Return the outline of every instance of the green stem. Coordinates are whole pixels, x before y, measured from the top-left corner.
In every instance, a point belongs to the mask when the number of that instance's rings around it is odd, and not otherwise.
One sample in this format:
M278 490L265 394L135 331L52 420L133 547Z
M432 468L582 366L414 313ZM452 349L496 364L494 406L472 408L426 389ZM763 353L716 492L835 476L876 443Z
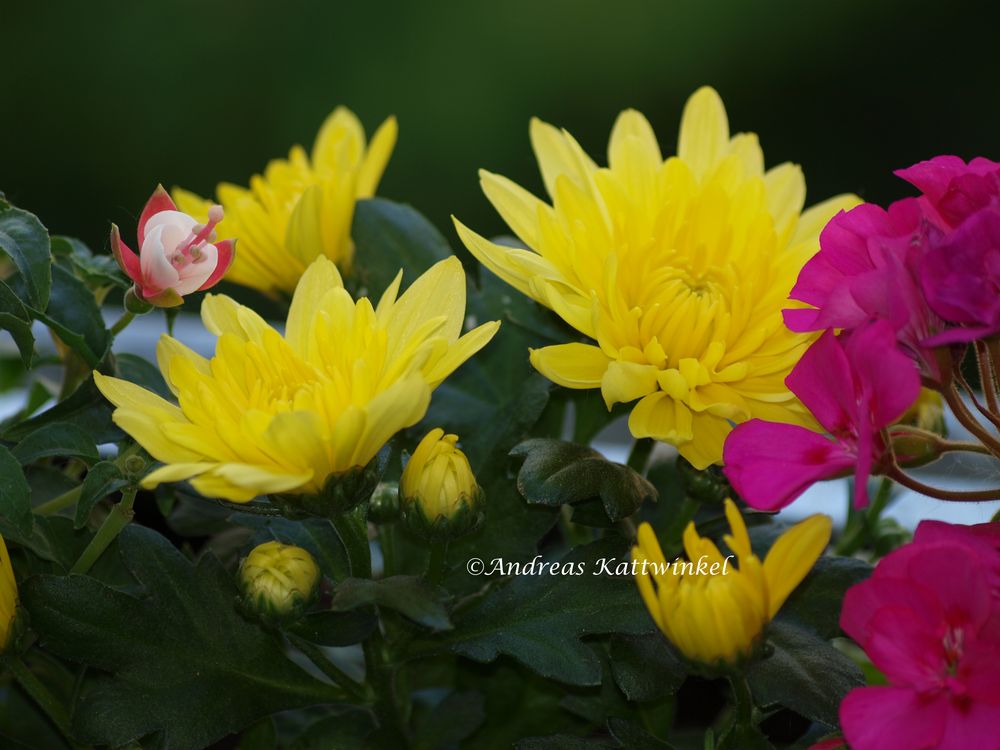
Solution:
M70 570L70 574L85 574L99 558L131 520L134 514L132 509L137 491L136 487L129 487L122 491L122 500L113 507L93 538Z
M82 490L82 484L68 491L35 507L34 512L40 515L51 515L56 513L75 504L81 496Z
M74 747L80 747L72 739L70 733L70 716L68 710L34 674L23 661L20 656L10 655L5 660L18 682L25 691L46 714L64 737Z
M367 506L363 505L350 511L336 515L330 519L347 552L351 567L351 576L361 578L372 578L371 559L371 551L368 539L368 527L365 514Z
M396 545L395 528L393 524L380 525L378 535L382 552L383 562L383 578L387 578L395 574L396 570L396 560L397 556Z
M739 734L745 736L754 731L753 714L754 704L750 688L745 676L741 674L729 677L733 693L733 698L736 710L736 723Z
M116 336L129 325L136 316L133 312L125 311L119 319L112 326L109 330L112 336L112 337Z
M300 651L324 674L329 677L358 701L367 702L371 701L371 696L365 691L364 687L345 673L333 663L319 647L305 639L295 635L285 633L288 640Z
M646 437L636 440L634 443L627 460L627 465L639 474L644 474L647 465L655 444L654 439Z
M363 643L366 668L366 682L374 689L376 709L380 725L376 739L379 747L409 748L410 746L399 712L390 667L385 664L382 651L384 644L383 636L377 629L374 634Z
M435 542L430 545L430 554L426 574L426 578L432 583L439 584L443 578L445 570L447 553L447 542Z

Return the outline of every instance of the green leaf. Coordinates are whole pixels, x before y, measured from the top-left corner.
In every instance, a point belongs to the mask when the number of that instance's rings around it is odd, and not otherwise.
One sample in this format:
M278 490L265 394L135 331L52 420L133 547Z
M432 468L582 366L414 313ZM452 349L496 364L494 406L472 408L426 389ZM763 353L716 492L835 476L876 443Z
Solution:
M302 547L311 553L324 575L334 581L343 580L352 574L348 552L333 525L327 520L309 518L298 521L294 521L280 517L267 517L243 513L236 513L231 516L231 520L241 525L259 531L254 542L258 544L273 540Z
M31 317L28 310L10 287L0 279L0 330L8 331L16 344L25 368L29 369L34 349L34 336L31 329Z
M57 423L70 423L84 430L95 444L115 442L123 438L124 434L111 420L112 407L96 387L92 377L88 377L69 397L45 411L30 419L12 424L5 424L2 431L2 439L16 442L45 425Z
M361 710L353 709L331 716L327 716L313 723L291 743L288 750L371 750L372 745L366 740L375 728L371 713Z
M601 678L601 661L580 639L585 636L607 633L637 634L650 631L651 624L632 578L606 575L598 563L603 560L613 568L615 563L627 560L627 545L622 538L609 537L574 549L558 561L561 573L524 574L485 595L456 621L455 630L444 639L455 652L478 661L491 661L501 654L510 655L541 675L574 685L597 685Z
M51 240L51 252L57 258L65 258L79 277L89 286L97 288L109 286L114 286L124 290L128 289L132 282L127 279L111 255L94 255L83 242L75 238L63 236L53 236Z
M237 593L231 577L210 554L193 566L158 533L132 524L119 537L124 564L146 591L141 598L113 589L87 576L36 576L25 583L21 596L45 648L56 655L104 672L85 684L74 713L74 730L80 742L118 746L158 732L162 750L197 750L274 712L342 699L339 689L314 679L288 659L274 637L239 616L234 605Z
M448 242L426 218L410 206L379 198L358 201L355 208L351 233L355 244L354 266L356 275L370 296L381 295L402 268L405 283L410 283L435 263L453 255Z
M790 618L814 631L821 637L827 639L837 636L840 632L839 622L841 609L846 591L852 586L868 578L872 571L872 566L864 561L851 557L824 556L819 559L811 571L782 607L781 618Z
M414 748L418 750L434 750L455 746L476 731L485 719L483 695L472 690L450 694L419 720L415 729Z
M71 568L93 536L89 531L74 529L71 519L61 516L35 516L31 533L25 534L10 525L4 518L0 517L0 532L7 539L29 550L38 558L53 565L43 565L37 569L46 572L66 572Z
M655 501L658 495L652 484L628 466L608 461L604 456L589 447L554 439L532 438L519 444L511 452L511 456L525 459L517 477L518 489L528 502L556 507L588 500L599 496L610 521L617 521L632 515L645 501Z
M93 294L81 280L60 266L52 266L52 292L47 309L43 310L33 307L33 315L52 329L64 343L76 352L90 367L97 367L106 353L111 340Z
M447 630L452 627L442 600L448 595L445 590L417 576L393 576L379 580L349 578L336 585L330 607L332 611L348 611L362 606L376 605L398 611L418 623L434 630Z
M163 377L158 368L148 361L134 354L122 353L115 355L115 364L117 376L130 382L134 383L154 392L166 399L172 401L176 398L167 386Z
M760 705L781 704L809 719L837 727L840 703L849 690L864 684L864 677L855 663L823 639L796 625L778 620L773 621L768 632L768 641L774 652L749 667L748 678L755 700Z
M634 722L617 718L613 718L608 721L609 731L621 748L628 750L672 750L672 745L655 737Z
M286 627L287 631L306 640L323 646L336 647L348 646L367 640L378 624L373 608L365 607L346 612L323 611L311 613L301 619Z
M657 632L651 634L628 636L613 636L610 642L609 651L612 672L615 682L628 700L639 702L655 701L677 692L687 675L684 665L662 634Z
M128 482L116 464L109 461L101 461L90 468L83 482L81 494L75 508L75 528L84 528L95 505L109 495L127 486Z
M0 444L0 517L4 518L21 533L27 535L31 534L33 526L33 518L29 486L17 458L5 447Z
M517 742L515 746L516 750L598 750L602 748L612 748L616 746L595 740L589 740L570 735L560 734L541 737L530 737Z
M23 466L41 458L56 456L70 456L82 458L88 461L97 461L99 457L94 441L83 429L71 423L57 423L45 425L25 436L14 448L13 455Z
M0 198L0 249L9 255L18 269L26 290L26 299L33 308L45 310L49 302L52 285L52 260L48 232L35 215L13 207Z

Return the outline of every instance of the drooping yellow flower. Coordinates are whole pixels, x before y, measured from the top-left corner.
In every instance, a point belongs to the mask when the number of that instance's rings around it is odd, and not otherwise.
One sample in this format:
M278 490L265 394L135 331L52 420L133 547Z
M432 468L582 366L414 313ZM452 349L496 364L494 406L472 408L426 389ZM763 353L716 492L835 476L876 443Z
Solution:
M668 563L650 525L643 522L638 531L638 545L631 550L637 583L644 602L659 629L689 659L710 666L734 663L750 654L765 628L792 592L806 576L829 542L832 525L828 516L815 515L797 524L780 536L762 562L752 551L745 523L735 504L727 498L724 509L732 532L723 538L737 560L726 559L711 540L699 536L692 521L685 530L683 540L687 560Z
M238 238L238 253L226 279L273 295L280 292L291 294L300 276L316 257L324 256L336 262L342 271L349 272L354 251L350 231L356 200L373 197L398 135L396 120L392 116L380 126L367 146L363 128L355 114L340 106L322 124L310 155L298 144L291 149L288 159L273 159L261 175L253 175L248 188L222 182L217 189L218 202L225 208L225 218L216 231L220 239ZM179 210L205 221L211 202L177 187L171 192Z
M482 170L481 183L486 196L528 249L493 244L455 220L462 241L481 262L512 286L548 307L596 344L568 343L531 351L534 368L559 385L577 389L600 388L607 405L638 400L629 420L632 435L670 442L698 469L721 461L723 442L733 423L756 417L772 421L803 422L810 418L783 383L812 337L789 332L780 315L802 264L818 249L818 232L833 214L858 202L854 196L837 196L802 213L806 188L800 167L786 162L765 172L756 134L730 135L724 106L714 89L702 88L688 100L682 119L677 156L664 160L651 127L641 114L630 109L619 115L610 137L607 168L599 168L568 133L533 119L531 140L552 206L505 178Z
M165 466L152 472L142 481L145 487L188 479L201 494L243 503L265 493L320 493L327 478L367 464L396 432L419 421L426 412L432 389L491 339L500 323L486 323L463 335L466 280L460 263L454 256L434 265L399 296L402 271L374 307L368 299L351 300L334 263L322 256L311 263L294 292L283 337L254 312L223 295L206 295L201 310L205 327L218 337L214 358L205 359L169 336L160 337L158 364L179 405L127 381L94 373L99 388L116 407L113 420Z
M239 581L246 603L261 614L282 617L300 612L313 596L320 579L320 571L312 555L303 548L274 541L270 541L256 546L242 562L239 571Z
M18 603L18 591L9 554L4 539L0 535L0 654L7 650L13 635Z
M465 454L457 447L458 435L445 434L442 428L433 428L420 442L405 466L399 485L399 492L404 520L413 531L425 537L452 538L471 531L481 520L481 509L483 494Z

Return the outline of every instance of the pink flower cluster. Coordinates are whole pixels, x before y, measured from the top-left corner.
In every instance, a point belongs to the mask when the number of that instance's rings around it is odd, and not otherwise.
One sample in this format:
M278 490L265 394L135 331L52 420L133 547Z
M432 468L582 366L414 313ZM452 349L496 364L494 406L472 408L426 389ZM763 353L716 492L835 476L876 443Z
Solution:
M724 452L725 471L737 492L753 507L772 510L784 507L815 481L855 473L855 503L860 508L867 504L866 482L872 473L892 473L896 463L886 430L918 398L920 383L943 390L949 388L965 344L1000 334L1000 164L979 157L968 164L955 156L940 156L896 173L923 192L892 204L886 209L867 203L834 217L820 235L820 251L804 266L790 297L800 305L785 311L785 324L794 331L825 331L785 381L821 424L828 437L801 427L752 420L736 427L727 440Z
M888 681L886 685L856 688L845 697L839 710L843 734L852 750L1000 750L1000 589L1000 523L968 527L925 521L918 527L913 541L882 558L871 577L848 591L842 609L841 628L861 646Z

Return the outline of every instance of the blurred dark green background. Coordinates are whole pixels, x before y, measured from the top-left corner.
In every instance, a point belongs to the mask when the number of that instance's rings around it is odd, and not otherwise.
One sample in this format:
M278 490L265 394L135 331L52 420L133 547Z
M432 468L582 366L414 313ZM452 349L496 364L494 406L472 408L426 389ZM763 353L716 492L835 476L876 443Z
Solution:
M183 185L206 194L223 178L240 183L295 142L310 146L317 127L334 105L345 103L360 115L369 133L390 113L399 116L400 139L379 192L412 203L455 239L446 219L451 212L486 234L504 229L477 188L476 168L483 166L541 190L526 131L532 114L568 128L602 164L608 132L618 110L633 105L651 118L666 152L673 152L683 100L701 83L716 85L727 104L733 129L759 132L769 166L787 158L804 164L811 202L847 189L877 201L893 200L906 190L889 171L938 153L1000 157L997 20L993 4L848 1L811 3L546 0L315 3L236 0L192 2L4 2L0 3L4 67L0 109L0 186L14 202L37 213L54 232L78 235L96 248L105 246L109 220L130 225L156 182Z

